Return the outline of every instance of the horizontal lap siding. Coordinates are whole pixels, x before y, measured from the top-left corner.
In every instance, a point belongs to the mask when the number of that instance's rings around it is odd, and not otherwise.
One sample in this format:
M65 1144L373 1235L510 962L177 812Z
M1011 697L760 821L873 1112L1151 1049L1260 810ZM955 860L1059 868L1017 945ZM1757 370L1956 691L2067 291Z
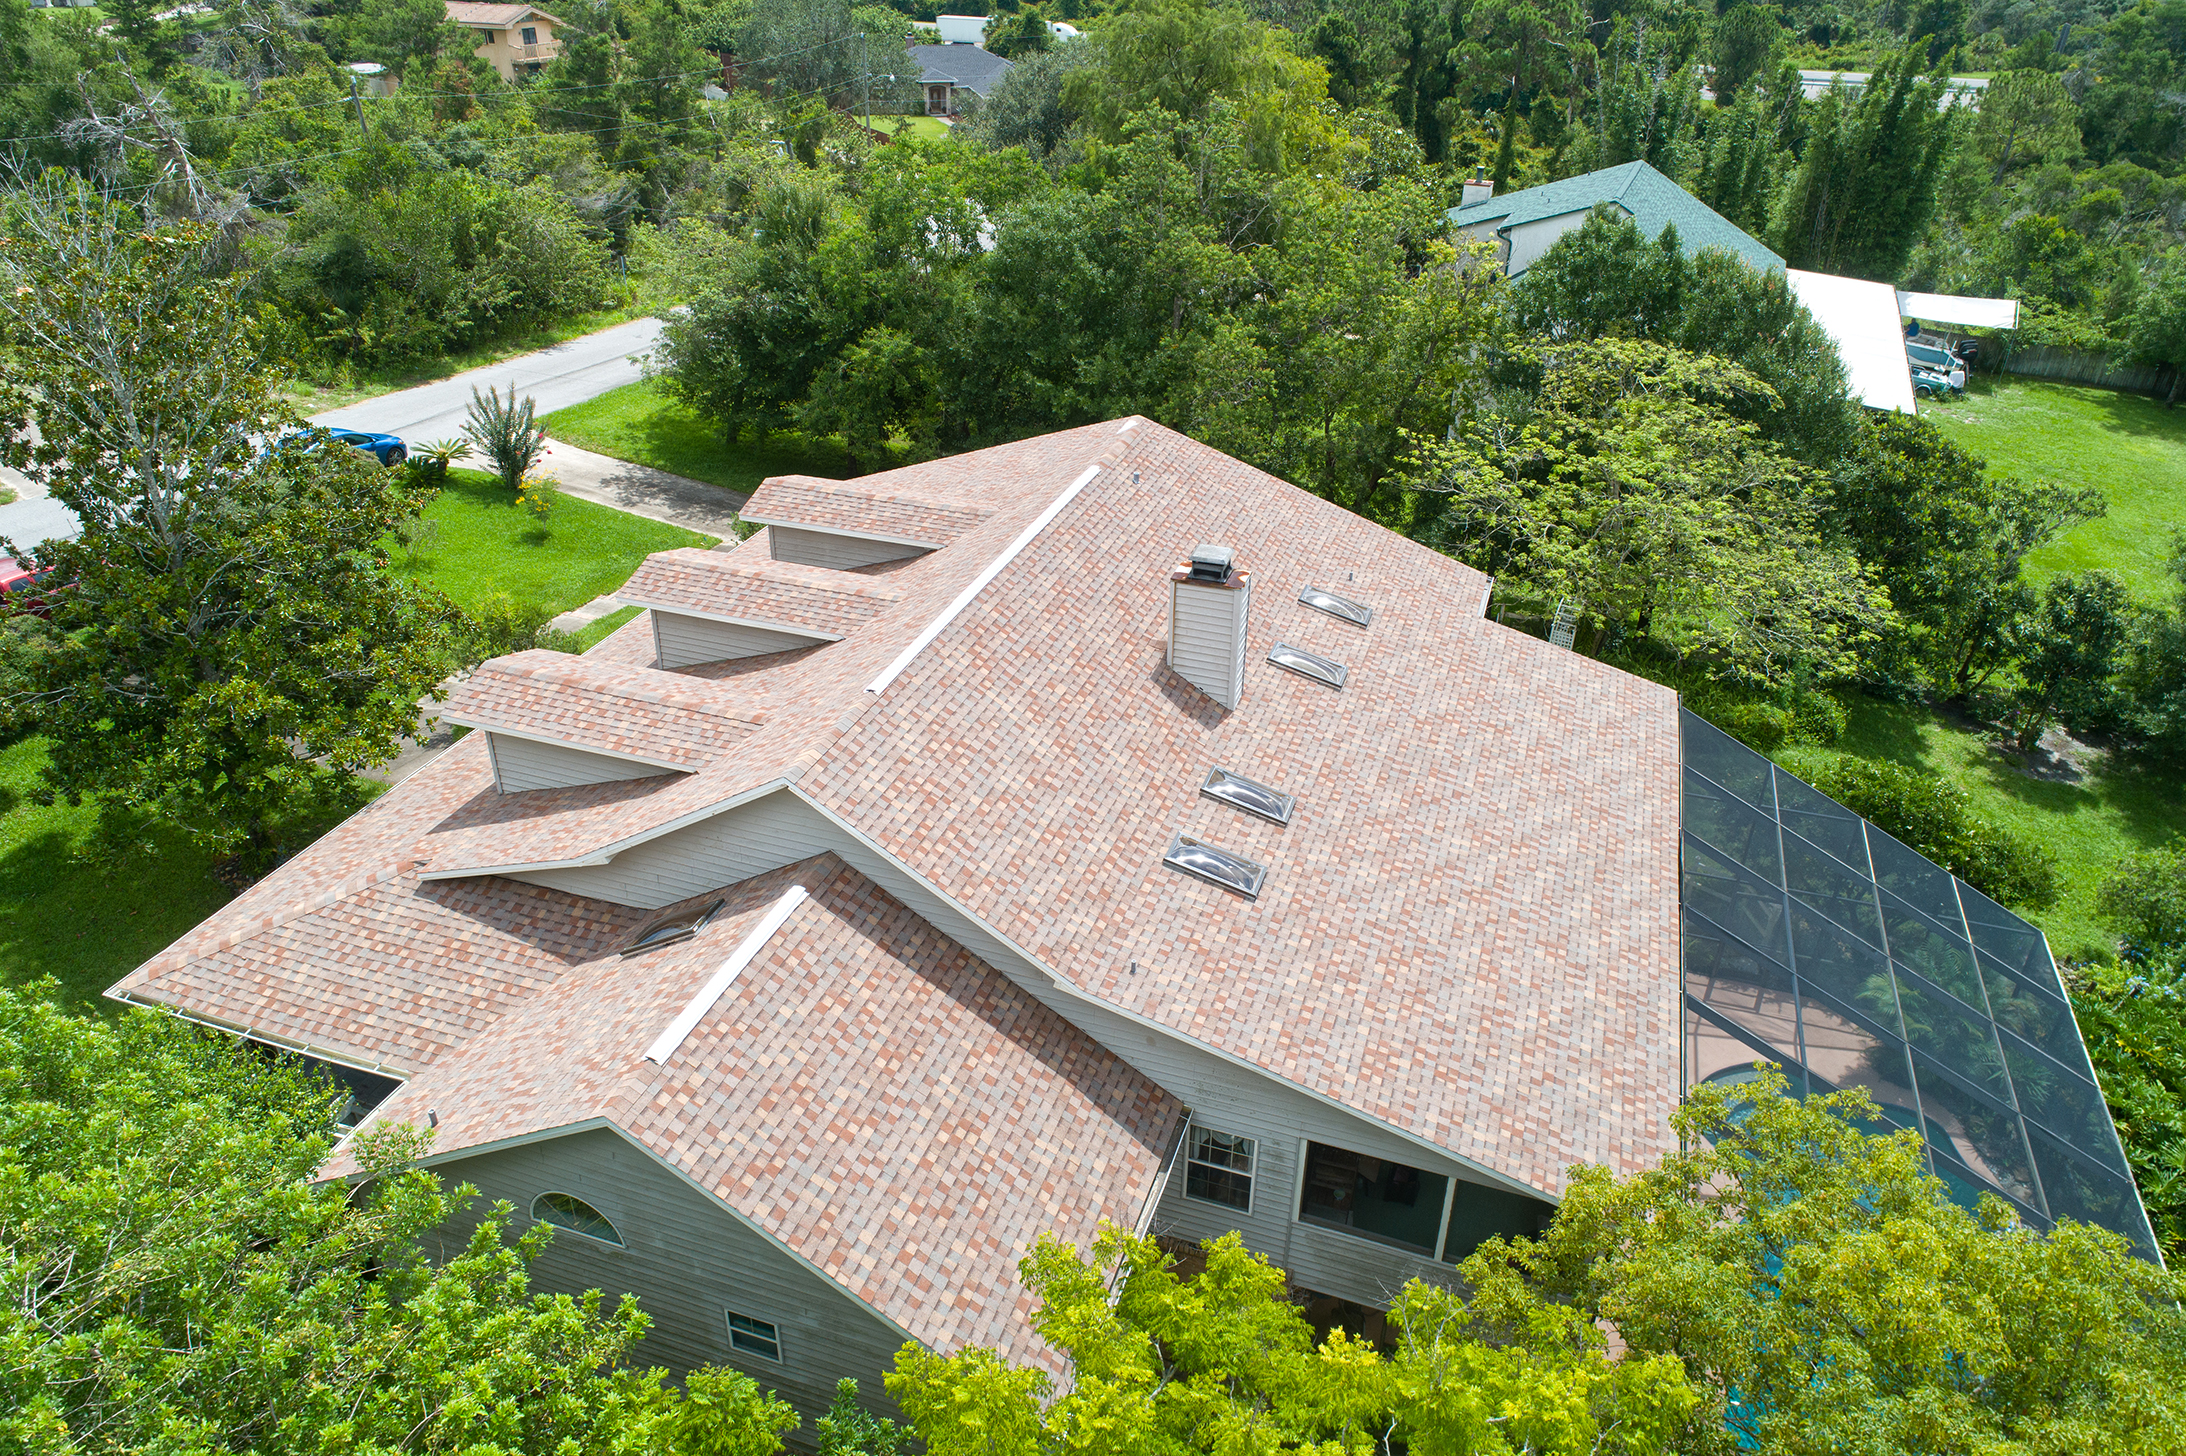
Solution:
M545 1191L580 1197L608 1218L626 1243L621 1250L559 1228L531 1271L535 1289L576 1295L597 1287L611 1298L634 1293L653 1326L629 1358L633 1366L664 1365L679 1377L691 1368L715 1363L739 1368L795 1405L806 1422L800 1435L807 1442L840 1377L856 1378L862 1400L882 1414L897 1415L880 1382L904 1337L856 1298L767 1240L741 1220L611 1130L590 1130L447 1163L437 1169L452 1182L474 1183L484 1196L444 1229L438 1256L456 1253L491 1204L505 1200L517 1210L511 1234L529 1226L532 1202ZM726 1313L731 1310L777 1325L785 1358L778 1364L736 1352L728 1345Z
M874 541L824 532L771 525L768 529L772 557L777 560L837 570L847 570L926 554L926 548Z
M490 740L499 789L506 792L574 786L656 776L670 771L591 751L493 733Z
M1280 1079L1236 1064L1163 1029L1148 1026L1096 1001L1057 986L983 927L787 791L781 791L624 854L609 866L523 875L530 882L649 909L670 904L830 850L953 939L1194 1110L1196 1123L1258 1142L1253 1209L1245 1215L1187 1198L1182 1154L1150 1228L1197 1241L1237 1228L1250 1247L1283 1265L1303 1287L1370 1304L1417 1272L1441 1267L1356 1237L1296 1223L1299 1140L1312 1140L1454 1177L1479 1177L1382 1126L1316 1099Z
M652 609L652 621L659 666L670 669L755 656L813 646L822 639L755 627L726 623Z

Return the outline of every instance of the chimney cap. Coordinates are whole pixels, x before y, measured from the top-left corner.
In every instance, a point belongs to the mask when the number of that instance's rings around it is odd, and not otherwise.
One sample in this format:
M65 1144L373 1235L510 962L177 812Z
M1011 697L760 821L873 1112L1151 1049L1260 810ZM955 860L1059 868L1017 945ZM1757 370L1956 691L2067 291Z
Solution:
M1190 580L1226 582L1234 569L1236 554L1234 548L1212 543L1201 543L1194 546L1190 555Z

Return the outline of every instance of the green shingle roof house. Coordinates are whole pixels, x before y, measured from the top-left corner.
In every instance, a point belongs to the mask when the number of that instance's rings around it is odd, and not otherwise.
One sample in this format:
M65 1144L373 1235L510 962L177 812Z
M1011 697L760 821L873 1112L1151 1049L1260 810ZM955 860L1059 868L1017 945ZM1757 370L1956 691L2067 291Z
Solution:
M1781 257L1643 161L1635 161L1496 197L1473 198L1481 183L1466 187L1466 202L1448 212L1454 231L1497 244L1508 275L1517 278L1565 232L1581 225L1594 206L1609 202L1628 214L1647 237L1658 237L1664 227L1673 224L1687 252L1710 246L1725 248L1759 271L1781 270L1785 265Z

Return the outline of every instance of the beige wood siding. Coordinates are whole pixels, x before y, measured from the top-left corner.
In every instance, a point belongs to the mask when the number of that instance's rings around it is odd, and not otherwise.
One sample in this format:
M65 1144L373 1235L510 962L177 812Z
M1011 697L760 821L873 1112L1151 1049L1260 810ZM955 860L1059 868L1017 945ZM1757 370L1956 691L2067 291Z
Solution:
M1437 1265L1355 1236L1296 1223L1299 1142L1311 1140L1453 1176L1527 1192L1511 1181L1484 1175L1376 1121L1330 1104L1271 1074L1238 1064L1175 1032L1146 1024L1049 977L1000 939L792 793L779 791L627 852L608 865L515 876L548 888L655 909L831 849L926 920L1193 1109L1196 1122L1258 1142L1253 1207L1248 1215L1185 1197L1186 1171L1181 1162L1156 1211L1151 1229L1197 1240L1238 1228L1249 1246L1283 1265L1304 1288L1371 1304L1415 1273L1440 1270Z
M511 1233L529 1227L532 1202L546 1191L574 1194L610 1219L625 1242L621 1249L561 1229L531 1270L534 1287L544 1292L634 1294L654 1322L630 1363L665 1366L678 1376L697 1365L730 1364L799 1407L805 1443L841 1377L857 1378L861 1398L880 1414L897 1415L880 1382L905 1337L866 1305L613 1130L593 1129L443 1163L435 1169L445 1180L475 1184L483 1196L439 1234L438 1256L458 1252L482 1215L503 1199L517 1210ZM731 1310L777 1325L784 1357L779 1364L736 1351L729 1345L725 1315Z
M659 667L670 669L820 645L825 639L683 615L650 608Z
M489 732L489 741L499 789L510 792L610 782L660 775L672 771L596 752Z
M923 555L928 548L875 541L807 529L773 526L768 529L772 557L777 560L831 569L844 570Z

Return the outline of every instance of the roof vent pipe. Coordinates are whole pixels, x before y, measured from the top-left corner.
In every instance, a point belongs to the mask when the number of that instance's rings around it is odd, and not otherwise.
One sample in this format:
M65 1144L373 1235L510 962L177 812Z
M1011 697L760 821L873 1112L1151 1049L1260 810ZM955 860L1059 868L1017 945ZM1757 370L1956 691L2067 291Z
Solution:
M1168 662L1175 672L1227 709L1235 709L1242 697L1251 575L1236 568L1233 548L1202 543L1171 574Z
M1461 185L1461 206L1469 206L1490 200L1494 195L1494 183L1485 176L1482 168L1476 165L1473 177Z

